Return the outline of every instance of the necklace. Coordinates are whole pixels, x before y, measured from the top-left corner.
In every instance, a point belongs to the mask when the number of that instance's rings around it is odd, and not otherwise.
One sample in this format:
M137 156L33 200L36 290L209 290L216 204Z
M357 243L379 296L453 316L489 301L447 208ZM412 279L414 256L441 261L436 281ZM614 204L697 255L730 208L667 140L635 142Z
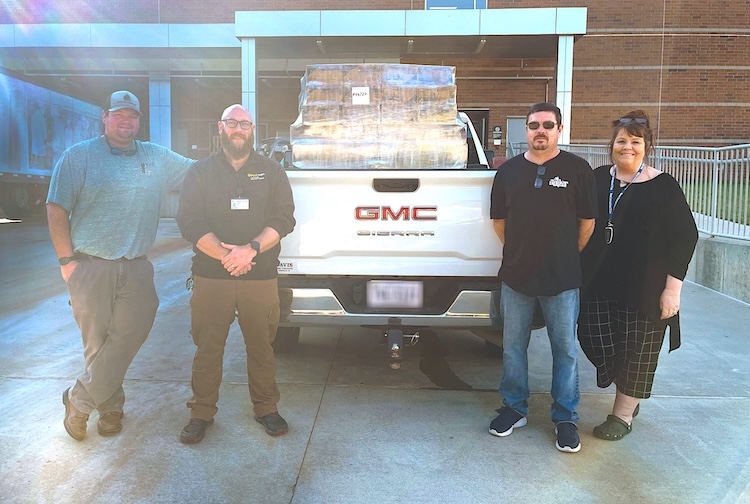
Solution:
M624 188L613 202L614 186L615 176L617 172L616 165L613 165L613 169L609 191L608 206L608 223L605 228L605 243L608 245L612 243L614 236L614 227L612 223L613 212L621 198L627 190L643 171L644 164L643 161L632 179Z

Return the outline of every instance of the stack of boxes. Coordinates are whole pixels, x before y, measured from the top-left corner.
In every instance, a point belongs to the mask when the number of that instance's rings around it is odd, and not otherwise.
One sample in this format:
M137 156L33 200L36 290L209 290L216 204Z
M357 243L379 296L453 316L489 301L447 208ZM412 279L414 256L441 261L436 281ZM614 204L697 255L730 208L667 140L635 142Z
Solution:
M459 169L464 167L467 159L466 129L457 119L455 67L393 64L331 64L308 66L301 83L298 118L290 129L294 166L304 169Z

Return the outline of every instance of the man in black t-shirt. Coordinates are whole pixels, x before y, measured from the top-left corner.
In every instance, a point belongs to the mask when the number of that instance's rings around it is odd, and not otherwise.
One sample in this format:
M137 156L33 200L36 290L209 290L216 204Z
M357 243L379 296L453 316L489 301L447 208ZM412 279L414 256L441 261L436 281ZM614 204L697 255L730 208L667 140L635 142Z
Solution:
M535 303L538 299L542 308L552 349L553 363L551 420L555 423L557 449L564 452L579 452L581 445L577 430L579 396L576 337L576 323L579 311L579 288L581 284L580 252L590 238L597 215L596 188L592 170L587 162L578 156L560 150L557 145L562 128L560 109L551 103L538 103L528 110L526 126L529 151L506 162L498 169L492 188L490 213L496 233L504 246L501 272L501 311L504 327L503 375L499 390L503 398L503 406L489 428L492 435L503 437L511 434L513 429L525 425L529 398L527 353Z

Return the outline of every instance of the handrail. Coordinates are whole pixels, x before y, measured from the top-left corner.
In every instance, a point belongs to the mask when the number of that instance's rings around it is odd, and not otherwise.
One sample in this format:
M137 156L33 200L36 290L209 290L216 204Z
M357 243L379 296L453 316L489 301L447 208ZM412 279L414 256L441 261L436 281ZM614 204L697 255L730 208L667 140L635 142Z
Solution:
M699 231L712 235L750 241L750 143L732 146L709 147L657 146L650 157L654 167L671 175L680 183L695 217ZM567 150L584 158L594 167L610 163L608 146L600 144L570 144L558 146L563 150ZM508 142L509 159L512 154L519 155L529 148L526 143Z

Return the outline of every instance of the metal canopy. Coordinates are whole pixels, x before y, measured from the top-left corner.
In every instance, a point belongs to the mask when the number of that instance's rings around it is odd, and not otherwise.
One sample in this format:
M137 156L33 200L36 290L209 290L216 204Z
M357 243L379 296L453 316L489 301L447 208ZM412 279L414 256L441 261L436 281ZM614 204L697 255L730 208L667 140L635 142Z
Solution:
M493 36L467 35L465 36L375 37L370 36L356 37L343 36L337 37L273 37L256 39L256 49L259 62L268 59L312 59L319 61L326 58L355 60L365 58L372 59L376 58L397 59L409 54L432 56L456 56L487 59L514 58L541 58L556 57L556 35L514 36ZM485 40L479 52L476 52L481 40ZM321 49L318 41L322 42L323 48Z
M242 72L241 42L243 38L254 38L257 79L273 80L273 85L285 85L282 81L288 78L290 87L296 86L307 64L354 62L397 62L404 58L457 58L463 59L552 58L557 56L559 35L582 36L586 29L586 8L539 8L535 9L485 9L454 11L399 11L377 10L341 11L237 11L234 24L84 24L0 25L0 65L25 75L35 82L80 96L101 86L103 80L129 78L136 85L147 86L148 78L155 73L177 79L182 87L203 87L208 83L236 88Z

